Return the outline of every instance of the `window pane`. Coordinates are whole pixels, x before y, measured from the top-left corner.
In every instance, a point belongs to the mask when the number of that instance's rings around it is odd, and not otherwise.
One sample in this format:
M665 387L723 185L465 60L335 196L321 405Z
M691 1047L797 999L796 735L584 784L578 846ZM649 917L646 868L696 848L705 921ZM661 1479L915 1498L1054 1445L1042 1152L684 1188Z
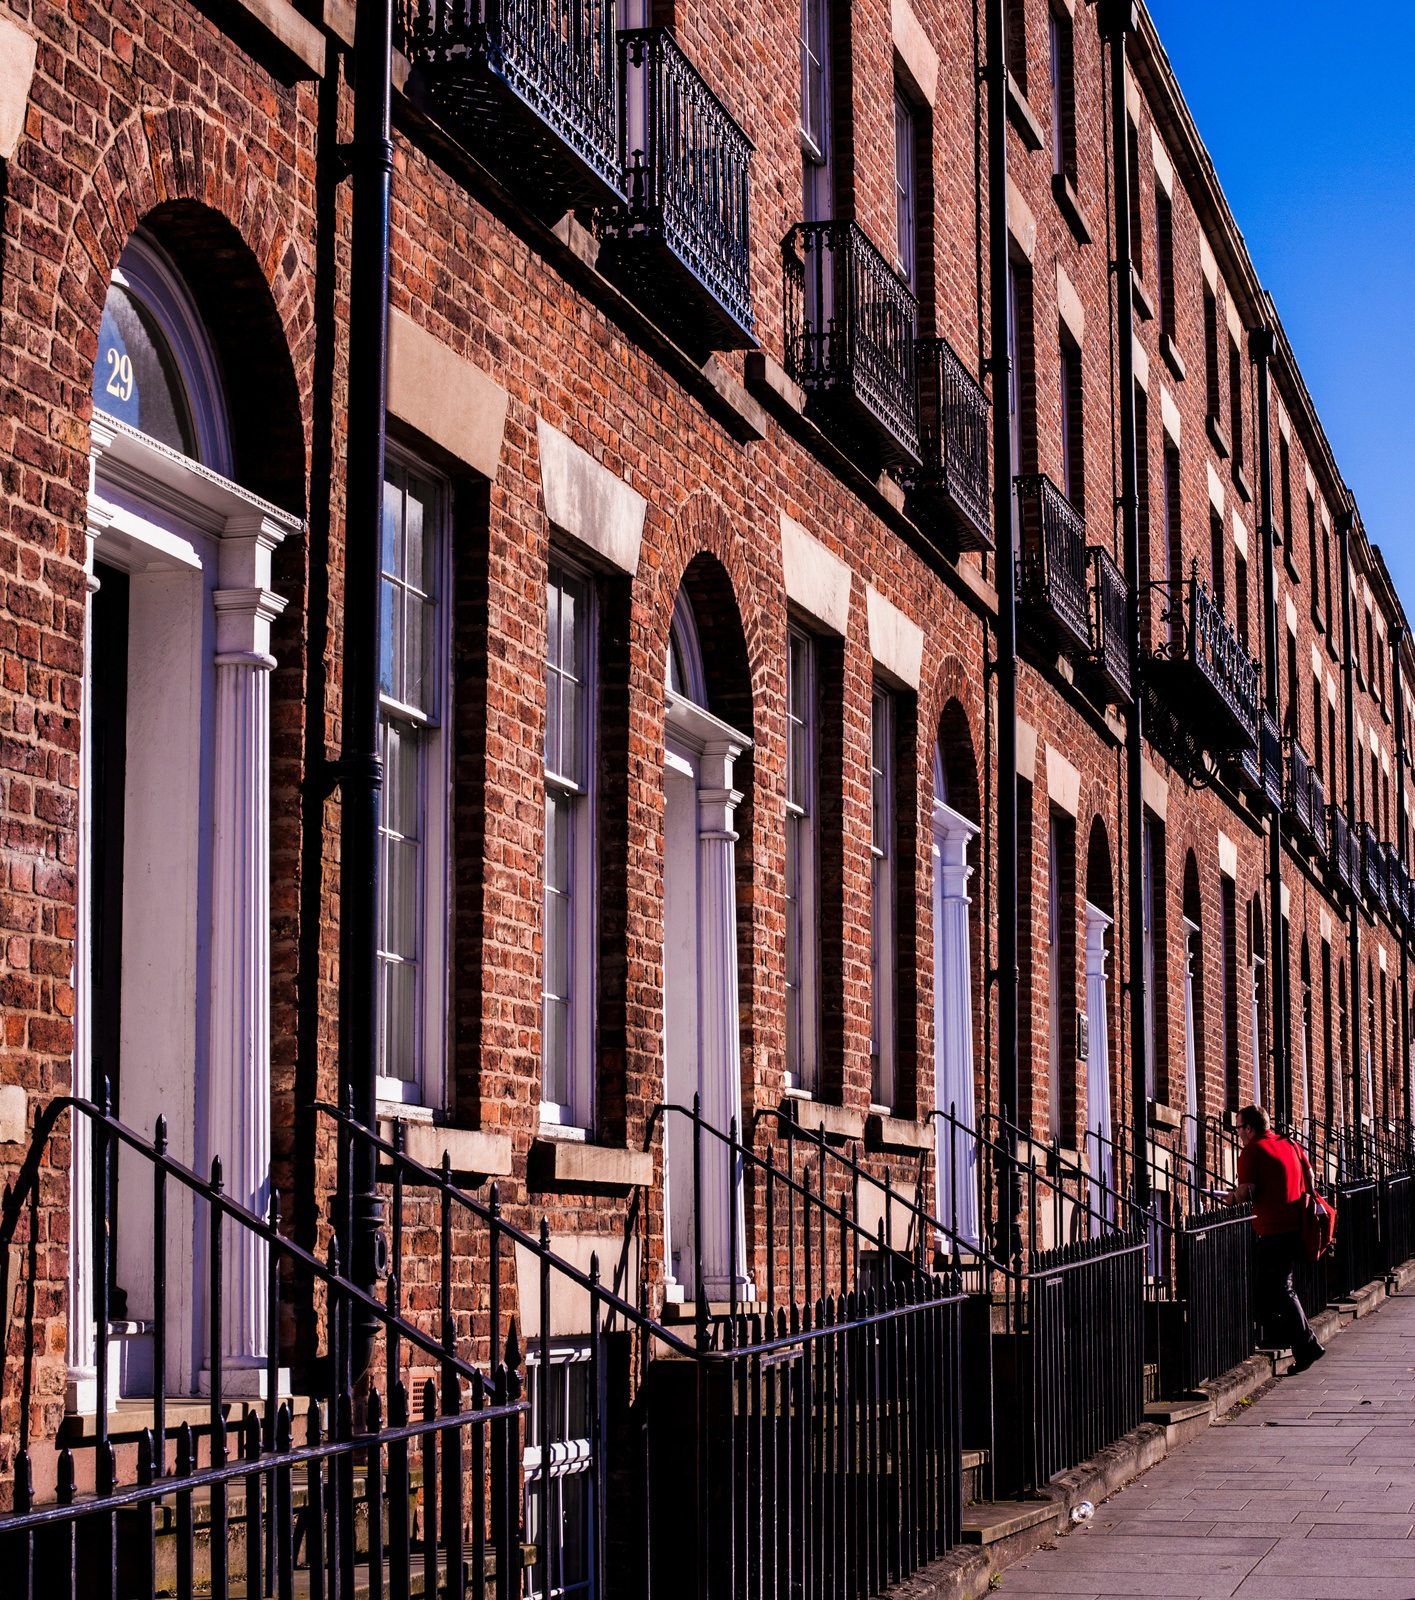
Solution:
M116 282L109 287L101 320L98 356L94 370L93 398L95 407L188 456L197 456L195 437L185 390L167 339L145 306L125 287Z
M393 962L384 964L384 982L383 1075L409 1082L417 1080L417 968L411 964Z
M587 783L584 684L588 658L588 593L585 584L567 574L551 571L548 587L546 676L547 693L546 770L582 787Z
M414 843L390 838L386 844L385 863L387 890L385 895L384 948L389 955L411 960L417 956L418 863L418 846Z

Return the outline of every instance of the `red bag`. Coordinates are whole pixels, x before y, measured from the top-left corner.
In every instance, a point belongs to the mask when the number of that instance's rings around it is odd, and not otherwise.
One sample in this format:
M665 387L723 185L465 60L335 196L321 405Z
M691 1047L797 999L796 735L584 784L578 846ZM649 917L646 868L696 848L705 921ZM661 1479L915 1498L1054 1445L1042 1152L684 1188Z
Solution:
M1305 1153L1298 1150L1307 1186L1298 1201L1300 1229L1307 1261L1318 1262L1333 1249L1336 1229L1336 1214L1334 1208L1315 1191L1312 1170Z

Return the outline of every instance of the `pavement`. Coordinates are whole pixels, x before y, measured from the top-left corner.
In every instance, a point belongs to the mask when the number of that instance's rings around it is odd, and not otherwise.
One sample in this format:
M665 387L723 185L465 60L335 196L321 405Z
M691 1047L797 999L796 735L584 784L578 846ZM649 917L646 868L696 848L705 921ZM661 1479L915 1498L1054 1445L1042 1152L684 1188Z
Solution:
M1097 1508L1094 1516L994 1579L999 1594L1162 1600L1415 1600L1415 1290L1414 1286L1334 1339L1325 1357L1305 1373L1281 1379Z

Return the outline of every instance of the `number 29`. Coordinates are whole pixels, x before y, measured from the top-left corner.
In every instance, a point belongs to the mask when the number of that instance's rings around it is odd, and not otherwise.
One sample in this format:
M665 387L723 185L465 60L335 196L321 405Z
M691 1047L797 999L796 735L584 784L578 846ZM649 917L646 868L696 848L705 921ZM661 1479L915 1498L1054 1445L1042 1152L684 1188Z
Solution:
M134 387L133 365L130 356L110 346L106 354L109 370L109 375L106 385L106 393L113 395L125 402L131 399Z

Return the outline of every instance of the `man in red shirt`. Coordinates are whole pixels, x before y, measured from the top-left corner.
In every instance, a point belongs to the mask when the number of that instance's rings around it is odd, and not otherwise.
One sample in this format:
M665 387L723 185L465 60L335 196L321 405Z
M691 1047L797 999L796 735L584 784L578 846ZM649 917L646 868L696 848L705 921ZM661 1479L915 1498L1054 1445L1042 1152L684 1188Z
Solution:
M1304 1371L1324 1354L1324 1349L1311 1330L1293 1284L1294 1271L1304 1256L1298 1203L1308 1187L1309 1170L1298 1147L1272 1132L1267 1112L1253 1104L1239 1112L1238 1134L1241 1146L1236 1183L1228 1198L1230 1203L1252 1200L1260 1318L1266 1335L1292 1347L1295 1371Z

